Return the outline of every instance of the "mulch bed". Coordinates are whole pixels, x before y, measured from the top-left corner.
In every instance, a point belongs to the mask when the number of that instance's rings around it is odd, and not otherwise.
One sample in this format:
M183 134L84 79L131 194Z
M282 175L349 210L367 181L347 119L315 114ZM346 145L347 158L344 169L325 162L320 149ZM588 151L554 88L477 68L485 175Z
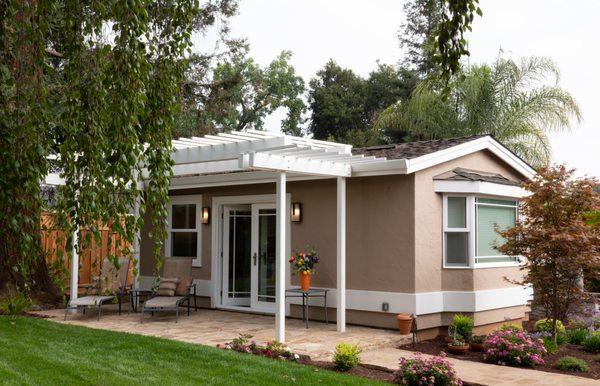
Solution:
M579 346L569 344L565 344L559 347L555 354L544 357L545 365L535 367L532 369L549 372L580 376L595 379L600 379L600 363L593 359L598 355L586 352ZM445 351L448 357L485 363L483 359L484 352L469 351L463 355L456 355L448 353L446 349L447 344L442 336L432 340L427 340L419 342L414 346L411 344L400 346L401 349L433 355L439 355L441 351ZM569 372L562 371L552 367L557 360L565 356L572 356L586 361L589 367L589 373Z
M342 372L344 373L365 378L382 381L391 383L393 380L393 371L382 367L377 366L365 365L359 365L353 369L347 372ZM334 364L332 362L322 361L313 361L309 360L307 361L302 361L299 363L313 366L324 369L330 371L334 371L339 372L334 368Z

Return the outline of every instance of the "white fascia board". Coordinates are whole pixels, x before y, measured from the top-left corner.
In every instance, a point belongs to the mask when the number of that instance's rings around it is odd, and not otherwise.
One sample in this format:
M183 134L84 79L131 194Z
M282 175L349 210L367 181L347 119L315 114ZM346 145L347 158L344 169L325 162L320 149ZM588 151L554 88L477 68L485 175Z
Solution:
M201 146L178 149L171 153L171 157L176 164L183 164L237 159L240 154L250 151L254 151L266 148L288 145L292 143L286 136L277 136L275 137L267 137L263 139L249 140L245 141L217 144L206 146Z
M351 174L351 166L343 162L314 160L307 158L288 156L273 155L266 153L255 153L253 152L239 156L239 167L243 169L249 168L252 169L259 169L281 171L305 174L341 177L349 177Z
M395 159L393 160L374 160L371 162L361 162L357 164L352 164L352 176L356 177L377 175L400 174L407 174L407 159Z
M209 175L179 177L171 179L170 190L176 190L222 186L248 185L255 184L274 183L277 172L273 171L248 171L241 173L232 173ZM289 173L287 178L288 182L312 180L318 180L332 178L331 176L319 176L300 174L293 174Z
M434 191L440 193L455 193L476 194L497 196L517 198L522 198L530 194L528 191L518 186L498 184L489 182L477 181L460 181L438 180L434 180Z
M531 178L536 174L535 170L505 147L491 137L486 136L439 151L419 157L413 159L407 160L407 173L413 173L454 159L482 150L487 149L497 156L527 178Z

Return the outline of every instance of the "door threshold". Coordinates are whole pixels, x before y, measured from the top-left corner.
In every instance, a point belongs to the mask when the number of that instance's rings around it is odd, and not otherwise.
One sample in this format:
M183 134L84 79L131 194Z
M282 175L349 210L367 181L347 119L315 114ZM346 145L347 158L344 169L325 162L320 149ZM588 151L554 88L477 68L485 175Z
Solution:
M258 314L263 315L274 316L275 312L273 311L248 307L240 306L234 306L220 305L222 306L217 306L217 309L231 311L241 312L245 313Z

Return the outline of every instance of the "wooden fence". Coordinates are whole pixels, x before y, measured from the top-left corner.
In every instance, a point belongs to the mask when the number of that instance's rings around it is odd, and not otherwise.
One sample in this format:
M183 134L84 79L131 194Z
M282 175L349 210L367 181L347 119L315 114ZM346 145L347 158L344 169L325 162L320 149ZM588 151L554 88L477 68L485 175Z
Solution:
M111 231L108 226L100 228L102 238L99 244L92 236L89 245L80 252L79 259L79 284L88 284L92 282L92 278L99 275L102 262L106 256L118 254L125 249L131 249L131 244L116 233ZM67 272L70 272L70 264L71 256L64 256L67 237L62 230L58 230L54 225L54 217L52 213L44 212L41 217L42 232L41 239L42 247L45 253L46 260L49 265L57 262L61 253L64 257L63 264ZM129 274L128 283L132 283L133 273L133 263ZM82 240L90 232L84 230L80 232Z

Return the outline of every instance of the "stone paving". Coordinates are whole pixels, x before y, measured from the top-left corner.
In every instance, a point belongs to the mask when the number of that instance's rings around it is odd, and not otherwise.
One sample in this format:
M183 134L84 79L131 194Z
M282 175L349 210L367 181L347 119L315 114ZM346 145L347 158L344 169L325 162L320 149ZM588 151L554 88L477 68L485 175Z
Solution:
M274 326L274 317L244 313L202 309L192 313L190 317L182 316L176 324L174 315L168 314L148 315L143 324L140 323L140 314L124 313L120 316L114 311L104 311L100 321L90 314L84 316L80 313L69 315L67 322L63 322L64 310L52 310L39 313L50 317L53 321L101 329L140 334L212 346L232 340L241 333L251 334L259 342L273 339L275 335ZM398 368L398 358L413 356L412 352L396 349L399 345L411 342L411 336L401 335L395 331L354 326L347 326L346 333L337 333L335 324L311 322L307 331L302 321L294 319L286 319L286 343L295 352L308 355L315 360L330 360L334 347L341 342L358 342L364 350L361 359L363 363L376 365L392 369ZM600 381L579 377L511 367L506 367L450 358L462 380L475 384L499 386L520 385L585 386L600 385Z

